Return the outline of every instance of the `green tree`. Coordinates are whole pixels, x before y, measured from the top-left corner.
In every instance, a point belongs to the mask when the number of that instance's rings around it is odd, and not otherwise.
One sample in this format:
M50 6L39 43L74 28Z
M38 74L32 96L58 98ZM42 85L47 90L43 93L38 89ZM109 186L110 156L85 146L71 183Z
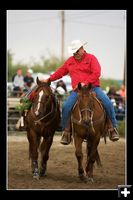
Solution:
M120 84L118 80L110 79L101 79L100 84L101 82L101 88L104 90L106 90L106 87L115 86L115 87L117 91L120 87Z
M54 71L63 64L63 61L61 59L54 56L53 56L49 59L44 59L43 61L43 65L44 73L46 73Z

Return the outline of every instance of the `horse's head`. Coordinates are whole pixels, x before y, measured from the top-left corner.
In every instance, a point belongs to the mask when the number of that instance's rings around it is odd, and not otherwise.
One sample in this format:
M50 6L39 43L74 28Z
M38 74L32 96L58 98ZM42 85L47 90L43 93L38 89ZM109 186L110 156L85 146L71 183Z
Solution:
M93 85L89 84L84 86L82 86L80 82L78 85L78 102L81 118L82 122L87 125L91 122L93 113L93 99L91 90L92 86Z
M42 82L38 79L38 76L36 81L38 86L35 92L35 95L32 107L33 111L34 112L36 116L43 116L49 112L51 111L51 104L52 94L53 96L52 91L50 87L50 82L46 83Z

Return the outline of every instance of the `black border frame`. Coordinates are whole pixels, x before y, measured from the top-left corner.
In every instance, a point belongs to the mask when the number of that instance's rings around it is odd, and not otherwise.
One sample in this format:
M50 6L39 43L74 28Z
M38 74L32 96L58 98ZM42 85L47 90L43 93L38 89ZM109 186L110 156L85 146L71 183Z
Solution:
M6 31L6 10L2 10L0 19L1 20L0 24L1 28L1 34L2 38L1 43L1 47L2 51L0 52L1 56L1 65L0 69L2 70L1 75L2 73L1 84L1 93L3 97L1 102L2 106L1 105L1 110L3 114L0 115L1 117L0 123L1 125L1 130L0 139L1 143L0 148L0 177L0 191L11 193L13 194L14 192L17 193L18 191L14 190L14 191L7 190L6 185L6 133L6 98L4 101L4 97L6 97L6 65L7 64L6 59ZM39 191L41 192L61 192L65 193L66 197L70 197L68 192L70 191L73 193L81 194L81 196L83 192L85 196L87 194L89 199L91 194L93 198L97 197L97 195L100 197L110 198L115 199L113 198L118 198L118 191L116 190L64 190L47 190ZM131 138L132 134L132 130L131 126L132 122L131 123L127 123L127 175L126 180L127 178L126 184L128 185L132 185L132 175L131 175L133 167L131 156L132 142ZM127 122L129 122L132 117L132 98L128 96L133 92L128 91L132 91L132 87L130 90L129 86L131 87L132 74L128 73L129 69L125 71L128 76L128 78L126 83L127 85L127 105L128 103L127 110ZM127 27L131 26L130 22L131 18L129 9L124 8L120 8L127 11ZM129 46L130 46L128 41L130 33L127 30L127 50ZM130 66L127 59L127 66L131 67L131 64ZM24 193L24 189L18 192ZM39 190L32 190L33 194L34 192ZM64 7L63 5L62 8L57 8L59 9L63 9ZM5 79L3 75L3 73L5 75ZM82 9L81 7L77 9ZM46 9L50 9L52 8L48 8ZM26 191L27 192L31 190ZM108 8L111 9L113 8ZM128 55L127 58L129 57Z

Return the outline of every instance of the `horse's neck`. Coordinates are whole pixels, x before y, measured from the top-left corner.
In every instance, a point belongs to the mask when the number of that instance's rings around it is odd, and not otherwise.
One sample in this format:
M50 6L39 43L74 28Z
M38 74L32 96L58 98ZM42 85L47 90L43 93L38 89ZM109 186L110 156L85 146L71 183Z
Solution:
M94 104L95 106L99 106L103 111L104 109L102 103L97 97L95 97L93 98Z

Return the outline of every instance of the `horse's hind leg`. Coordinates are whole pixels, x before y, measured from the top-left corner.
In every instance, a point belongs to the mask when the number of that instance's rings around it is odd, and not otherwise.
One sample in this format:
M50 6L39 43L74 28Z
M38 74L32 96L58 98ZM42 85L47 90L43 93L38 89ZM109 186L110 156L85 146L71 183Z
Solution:
M39 175L38 164L38 148L40 140L40 138L36 136L35 132L31 130L31 132L30 130L27 134L27 136L29 143L29 153L31 160L31 166L32 170L33 178L39 179Z
M43 140L40 147L41 157L41 161L40 172L40 176L45 176L46 172L47 164L47 162L49 158L49 151L53 141L53 137L49 137L46 139L43 138Z

